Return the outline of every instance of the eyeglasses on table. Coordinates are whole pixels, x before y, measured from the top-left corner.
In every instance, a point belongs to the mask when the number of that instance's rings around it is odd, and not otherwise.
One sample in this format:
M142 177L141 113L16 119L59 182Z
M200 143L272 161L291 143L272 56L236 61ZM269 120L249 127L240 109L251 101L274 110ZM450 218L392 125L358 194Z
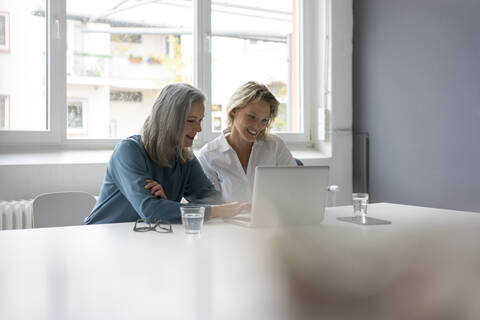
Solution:
M152 222L148 220L150 219L138 219L135 223L133 230L133 231L138 232L144 232L153 231L161 233L172 233L173 231L172 227L170 223L170 222L163 220L155 220Z

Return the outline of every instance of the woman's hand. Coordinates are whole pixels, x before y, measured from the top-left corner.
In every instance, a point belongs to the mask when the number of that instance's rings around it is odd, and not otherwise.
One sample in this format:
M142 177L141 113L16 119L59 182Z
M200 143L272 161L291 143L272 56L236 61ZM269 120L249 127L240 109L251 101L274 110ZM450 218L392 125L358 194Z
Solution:
M151 194L157 198L161 198L167 200L168 200L167 196L165 194L163 188L159 183L154 180L146 179L148 180L145 180L147 183L144 188L147 189L151 189L150 192Z
M220 217L225 218L230 218L242 212L247 212L251 210L251 206L249 203L239 202L231 202L233 203L229 203L220 205L212 205L211 208L210 218Z

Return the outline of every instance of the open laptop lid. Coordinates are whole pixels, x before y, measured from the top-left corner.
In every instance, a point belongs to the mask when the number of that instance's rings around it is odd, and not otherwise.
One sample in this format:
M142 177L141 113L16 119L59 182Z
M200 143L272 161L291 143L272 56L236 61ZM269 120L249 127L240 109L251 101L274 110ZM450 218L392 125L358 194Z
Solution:
M251 226L294 225L303 225L318 224L323 220L324 216L327 197L327 188L329 180L329 166L301 166L297 167L285 166L259 166L256 168L252 204Z

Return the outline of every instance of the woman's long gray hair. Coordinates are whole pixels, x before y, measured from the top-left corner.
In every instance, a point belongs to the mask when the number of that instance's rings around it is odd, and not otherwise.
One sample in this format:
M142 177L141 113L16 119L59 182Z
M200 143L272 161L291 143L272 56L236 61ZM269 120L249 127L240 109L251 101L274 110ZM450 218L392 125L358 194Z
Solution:
M141 131L141 139L144 147L151 160L161 166L169 166L169 162L176 158L182 163L189 161L193 158L193 154L190 148L184 147L185 127L187 117L191 109L192 103L198 101L205 102L206 96L198 89L189 84L183 83L174 83L164 87L158 95L155 100L150 114L145 121Z

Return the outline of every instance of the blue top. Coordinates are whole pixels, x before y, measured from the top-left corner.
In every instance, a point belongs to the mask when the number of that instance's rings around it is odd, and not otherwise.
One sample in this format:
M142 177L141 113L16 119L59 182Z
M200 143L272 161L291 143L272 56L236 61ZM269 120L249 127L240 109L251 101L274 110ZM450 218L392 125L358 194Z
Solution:
M211 203L209 204L221 203L221 193L217 191L205 175L196 157L183 164L176 160L172 160L169 167L161 167L150 159L144 148L139 135L135 135L121 141L114 151L110 159L105 178L98 200L90 215L84 220L84 224L127 222L132 222L144 217L151 220L160 219L175 222L181 222L180 206L185 205L180 203L182 196L191 203L200 204ZM144 188L148 179L154 180L162 185L165 194L169 200L157 198L150 194L150 190ZM205 219L210 216L211 206L205 205Z

